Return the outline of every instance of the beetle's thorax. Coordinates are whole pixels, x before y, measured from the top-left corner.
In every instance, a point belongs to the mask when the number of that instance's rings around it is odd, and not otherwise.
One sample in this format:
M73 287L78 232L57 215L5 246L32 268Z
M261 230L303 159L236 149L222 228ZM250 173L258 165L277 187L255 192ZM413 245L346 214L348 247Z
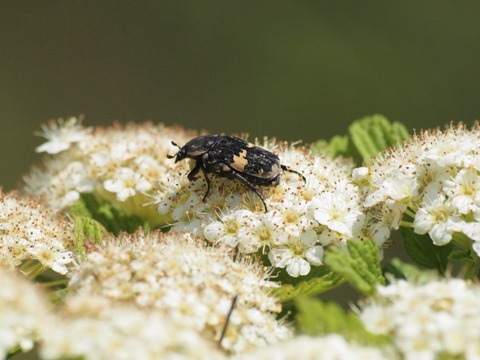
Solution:
M221 139L221 135L207 135L203 136L200 136L191 140L184 145L181 150L183 150L183 155L182 159L186 157L196 159L200 157L209 151Z

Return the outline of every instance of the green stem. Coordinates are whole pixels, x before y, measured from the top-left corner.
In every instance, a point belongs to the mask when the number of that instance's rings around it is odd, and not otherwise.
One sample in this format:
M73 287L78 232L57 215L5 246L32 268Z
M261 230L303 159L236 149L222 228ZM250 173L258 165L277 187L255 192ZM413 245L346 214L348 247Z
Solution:
M41 263L37 261L30 260L20 266L20 270L28 277L32 279L33 279L43 272L44 268L44 267Z
M412 228L414 227L414 224L410 222L405 221L401 221L400 225L401 227Z
M46 287L52 288L60 285L62 286L67 284L68 282L68 281L65 277L64 279L60 279L53 281L51 281L43 283Z
M410 206L406 208L404 212L407 215L411 218L414 219L415 217L416 211L411 209L411 205L408 205Z

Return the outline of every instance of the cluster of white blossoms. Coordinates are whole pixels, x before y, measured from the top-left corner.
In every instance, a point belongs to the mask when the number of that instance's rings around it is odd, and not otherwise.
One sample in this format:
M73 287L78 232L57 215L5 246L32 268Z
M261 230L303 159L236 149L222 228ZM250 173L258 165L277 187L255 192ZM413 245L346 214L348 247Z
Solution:
M465 125L452 126L443 132L439 130L425 131L408 139L404 143L377 156L368 168L356 169L357 177L370 184L365 201L365 206L374 208L380 206L391 211L391 227L397 229L404 213L414 219L410 224L404 216L402 225L413 227L416 233L429 235L435 245L445 245L453 239L463 241L464 235L474 241L473 248L480 256L480 131L477 123L470 131Z
M390 334L393 338L394 344L406 360L418 359L431 360L442 358L453 358L480 359L480 286L471 284L459 279L430 281L422 285L416 285L403 280L397 281L387 286L379 286L375 297L362 306L360 313L362 320L369 331L376 334Z
M43 267L47 267L61 274L66 274L75 263L72 251L74 241L73 226L52 211L45 208L38 199L22 196L15 192L4 193L0 191L0 264L10 268L22 267L23 271L34 277ZM39 263L33 263L35 259Z
M278 155L283 165L302 174L306 178L306 182L298 174L282 171L280 185L272 187L258 187L268 208L266 213L260 198L237 182L208 174L212 184L210 192L205 202L202 201L207 189L203 176L199 175L197 180L190 183L186 177L188 170L178 174L170 173L171 177L178 186L167 197L163 191L154 195L158 211L162 214L171 214L173 218L173 229L204 235L207 240L220 247L237 248L240 253L247 254L258 253L267 254L271 264L278 268L286 268L287 273L293 277L309 274L312 265L317 266L323 263L324 247L333 244L344 247L349 238L362 238L364 234L366 217L362 206L364 199L358 186L354 184L351 174L353 166L352 162L313 154L311 149L306 147L298 147L265 139L262 147Z
M138 215L152 226L172 226L175 231L185 231L198 235L203 234L211 243L226 248L236 248L243 254L261 253L267 255L271 264L278 268L284 268L291 277L307 275L313 267L323 264L324 247L333 244L344 248L348 239L373 235L379 247L389 236L389 226L384 224L393 217L389 208L382 206L366 215L363 206L364 194L351 175L353 165L351 161L312 154L311 148L294 146L266 139L261 146L279 156L282 164L304 175L306 182L298 174L282 171L280 185L273 187L259 187L269 211L265 212L261 201L256 194L238 182L208 174L212 184L210 193L206 201L202 201L207 189L206 182L201 173L191 183L186 177L190 169L188 161L176 162L166 156L175 154L178 149L171 144L172 139L181 146L198 134L183 129L148 123L97 129L84 128L75 117L67 121L53 122L43 128L43 135L49 140L36 150L54 154L46 158L42 169L34 169L25 179L27 192L35 194L43 194L49 206L55 209L62 209L74 203L83 191L117 203L130 214Z
M367 360L375 360L396 359L392 352L385 352L377 348L358 345L349 343L340 335L333 334L322 337L314 337L301 335L277 345L262 348L252 352L244 354L238 357L238 360L246 360L250 359L261 360L295 360L299 359L306 360L315 360L319 359L326 360L344 360L348 359Z
M276 314L282 310L278 300L269 294L272 288L276 288L278 284L267 280L268 275L262 267L245 259L232 260L224 250L206 246L204 239L187 234L153 232L146 235L140 232L131 235L125 234L107 241L88 254L77 273L73 274L68 290L86 296L101 297L109 300L113 303L134 304L147 311L154 309L164 314L172 323L186 326L199 333L212 344L219 340L226 323L226 318L235 296L237 300L221 345L227 351L237 353L283 340L292 336L291 330L283 322L276 319Z
M18 346L23 351L29 351L33 346L35 341L39 338L41 331L49 322L47 301L36 286L24 277L12 270L0 267L0 359L7 358L8 353L13 350Z
M157 223L162 222L157 213L143 205L150 200L148 195L154 187L159 192L169 192L173 187L170 174L175 168L175 163L167 158L167 154L174 152L176 148L171 143L172 139L183 143L195 136L196 132L185 130L179 127L167 127L162 124L155 125L150 122L139 124L130 123L124 126L118 124L108 127L85 128L81 124L81 120L74 117L65 120L52 121L44 127L41 133L48 141L37 148L37 152L45 152L51 155L45 157L41 167L32 169L31 173L23 179L27 193L43 195L49 207L57 210L69 207L79 198L81 193L92 193L100 198L116 202L130 214L136 214ZM154 212L154 218L149 217Z
M69 296L61 310L44 329L39 353L42 359L48 360L80 358L89 360L122 359L222 359L225 357L215 347L194 330L180 324L174 324L168 318L158 311L152 309L145 311L131 304L114 304L106 299L85 294Z

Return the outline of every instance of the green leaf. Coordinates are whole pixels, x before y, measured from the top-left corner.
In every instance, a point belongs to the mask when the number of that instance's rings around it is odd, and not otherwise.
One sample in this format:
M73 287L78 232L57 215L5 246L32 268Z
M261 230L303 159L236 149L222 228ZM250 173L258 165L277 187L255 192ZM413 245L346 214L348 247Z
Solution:
M395 145L403 139L408 136L408 132L403 124L396 122L392 123L382 115L376 114L374 115L365 117L355 121L352 124L349 128L349 134L354 145L361 157L364 163L368 164L373 156L393 145Z
M301 297L294 300L298 311L296 318L296 322L299 332L313 336L320 336L334 333L342 335L347 339L359 342L364 344L379 345L386 343L389 337L383 336L373 335L366 330L358 316L353 311L345 311L338 304L331 302L323 302L317 299L311 298Z
M475 264L476 260L476 256L475 255L471 249L460 249L462 250L457 250L453 251L448 255L448 259L454 261L460 262L462 263Z
M317 153L326 154L335 157L339 156L350 157L359 165L362 163L368 164L371 158L389 147L396 145L409 135L405 126L398 122L391 122L382 115L377 114L364 117L355 121L349 126L348 135L338 136L334 136L328 143L324 140L320 140L316 142L313 148Z
M279 288L273 289L272 294L277 297L283 302L291 301L292 300L299 296L313 295L328 291L340 285L343 281L342 276L339 274L333 271L327 266L320 266L316 267L313 267L307 276L297 278L293 278L283 271L278 273L274 277L279 283L284 284Z
M85 216L75 216L74 221L74 233L76 241L76 250L77 254L85 255L85 239L95 243L101 243L102 239L107 232L106 230L100 223L93 219Z
M402 227L401 231L404 241L405 248L410 257L419 264L429 269L436 269L441 275L445 274L448 262L449 256L453 249L453 244L449 243L443 246L438 246L434 245L431 239L427 234L423 235L416 234L412 228Z
M404 262L398 258L394 258L388 263L384 267L384 272L392 275L398 279L405 279L414 283L418 284L422 284L435 279L439 276L435 273L430 270L423 270L412 264Z
M117 204L104 200L96 198L93 194L83 193L80 198L69 210L71 212L76 215L81 215L95 220L101 224L106 230L115 234L116 235L123 231L131 233L135 232L139 227L148 228L148 223L137 216L128 214Z
M338 248L334 247L329 249L326 254L325 263L335 271L339 273L356 288L362 293L370 295L375 293L375 285L385 285L385 279L382 274L378 249L374 241L369 239L362 240L364 241L354 240L349 240L347 243L348 252L345 252Z
M341 136L337 135L332 137L329 142L322 140L318 140L315 144L313 148L317 153L325 154L333 157L342 156L347 157L351 156L353 157L358 154L352 153L352 145L348 135Z

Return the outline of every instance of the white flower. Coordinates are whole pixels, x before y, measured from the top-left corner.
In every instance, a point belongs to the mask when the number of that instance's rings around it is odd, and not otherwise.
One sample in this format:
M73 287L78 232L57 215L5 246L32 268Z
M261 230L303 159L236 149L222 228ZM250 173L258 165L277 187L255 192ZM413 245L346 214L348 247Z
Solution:
M82 126L79 122L59 120L56 124L46 128L52 133L51 137L55 139L57 145L45 144L48 151L56 153L44 158L40 168L34 168L30 174L24 178L26 192L44 197L48 206L56 210L62 210L69 207L80 198L80 193L92 193L101 201L106 200L113 203L128 214L138 216L149 221L152 226L165 225L173 221L169 213L158 214L153 207L144 206L152 202L153 190L163 199L168 198L172 189L182 183L188 182L185 175L188 169L188 162L183 162L177 166L166 155L172 151L171 141L184 142L195 136L197 132L187 131L177 126L167 127L162 124L154 124L150 122L123 125L117 124L107 128L97 127L93 130ZM68 134L63 137L59 134Z
M393 218L390 230L399 225L413 227L416 233L429 235L435 245L445 245L453 240L456 245L465 246L468 242L459 237L461 232L475 242L473 247L477 251L479 247L476 241L480 241L479 225L480 221L480 179L477 168L480 151L480 128L477 123L470 129L461 124L457 126L452 125L443 132L437 129L423 132L408 139L396 147L392 147L372 160L368 170L371 176L368 186L363 187L366 197L365 206L370 208L367 218L367 234L383 234L375 239L382 239L388 232L388 228L370 222L376 217L384 217L381 207L386 206L392 209L396 208L408 215Z
M414 231L419 234L424 234L428 232L434 244L439 246L447 244L451 241L453 232L457 231L462 222L456 210L446 202L446 196L440 192L440 185L437 183L432 183L426 188L423 200L422 207L417 210L414 221Z
M309 230L301 235L300 238L286 244L285 247L278 247L271 250L269 254L269 259L272 264L277 267L282 268L286 267L287 272L290 276L295 277L308 274L310 271L310 264L318 266L322 264L324 251L322 246L314 245L317 241L317 235L314 230Z
M449 197L452 204L456 209L456 210L462 214L467 214L472 211L473 212L478 213L480 206L480 178L476 169L461 169L455 178L451 181L446 181L444 188L445 192Z
M324 360L345 360L349 359L364 360L382 360L390 358L379 349L372 347L367 347L349 343L347 340L339 335L334 334L321 337L312 337L304 335L299 335L292 339L279 344L243 354L237 358L240 360L248 360L252 359L259 360L298 360L296 359L309 360L321 359Z
M238 257L233 261L230 254L222 248L207 247L203 237L196 237L190 234L151 232L147 234L141 231L133 235L124 234L117 238L110 239L89 254L71 280L69 290L86 297L99 297L107 300L113 304L133 304L147 312L151 310L158 311L163 314L168 322L195 331L213 344L217 342L225 323L225 318L236 295L237 300L225 338L221 345L227 350L236 353L254 347L283 340L291 335L290 329L274 317L282 309L277 299L269 295L270 289L277 287L276 283L267 280L266 269L249 259ZM247 326L252 337L248 337L242 332ZM252 318L252 310L256 310L256 316Z
M114 173L114 178L104 181L104 186L106 190L111 192L116 193L118 201L124 201L131 197L135 196L137 192L141 193L150 190L152 187L150 183L141 175L135 172L129 168L120 168Z
M355 168L352 172L352 178L357 181L362 180L368 177L369 173L369 171L368 167L358 167L360 168Z
M205 226L203 232L206 239L216 244L233 248L238 244L239 238L239 232L243 226L250 225L250 223L254 221L252 217L252 212L247 210L241 210L229 215L223 217L221 221L214 221Z
M268 252L268 249L287 243L289 236L285 231L282 231L275 221L271 216L258 216L252 217L251 221L240 231L238 240L239 244L239 251L248 254L257 252L260 248L263 254L264 253Z
M314 217L319 223L325 225L331 230L335 231L348 237L352 236L354 232L361 228L365 219L365 215L362 209L359 205L358 198L355 194L329 192L325 191L313 200L311 205L314 209Z
M434 142L433 146L426 148L425 152L421 155L420 160L427 162L432 162L436 163L442 167L457 166L463 166L463 162L466 154L468 154L475 148L476 144L472 140L468 133L466 133L451 131L443 134L441 141Z
M57 214L53 213L44 207L38 200L27 197L22 197L13 192L4 194L0 192L0 261L4 266L17 267L28 266L28 262L22 264L27 260L37 260L45 267L49 268L63 275L67 273L74 264L74 256L72 252L74 240L73 224L65 221ZM41 271L44 269L40 268L35 271ZM34 276L39 274L35 273L29 275Z
M410 164L408 168L395 169L391 169L379 185L378 189L367 197L365 201L365 206L369 207L377 204L381 201L388 199L392 199L396 201L403 201L414 195L414 192L417 187L417 181L414 175L415 171L411 169L415 167Z
M369 300L363 305L360 314L362 320L369 331L378 334L387 334L391 336L396 347L405 359L436 359L443 356L461 358L468 358L467 354L476 350L471 345L480 343L480 309L478 302L480 291L478 284L471 284L459 279L432 281L422 285L411 284L404 280L393 281L389 286L378 286L376 297Z
M44 137L49 141L35 148L37 152L46 152L49 154L57 154L70 148L73 143L77 143L83 140L86 134L90 133L93 128L83 128L81 125L82 118L71 117L65 121L62 119L58 119L58 121L51 121L46 125L42 125L42 131L37 134Z
M81 294L67 296L65 303L58 315L49 322L48 327L43 333L43 338L38 350L42 359L81 358L96 360L109 359L185 359L189 358L208 359L219 359L224 358L218 350L200 334L194 331L185 324L174 323L162 313L153 309L146 311L130 304L112 303L102 298Z
M10 351L14 350L16 346L20 347L21 351L29 351L33 346L35 341L39 340L39 333L46 328L50 328L51 320L49 312L49 306L46 299L36 286L17 272L0 267L0 358L4 359L8 357Z

